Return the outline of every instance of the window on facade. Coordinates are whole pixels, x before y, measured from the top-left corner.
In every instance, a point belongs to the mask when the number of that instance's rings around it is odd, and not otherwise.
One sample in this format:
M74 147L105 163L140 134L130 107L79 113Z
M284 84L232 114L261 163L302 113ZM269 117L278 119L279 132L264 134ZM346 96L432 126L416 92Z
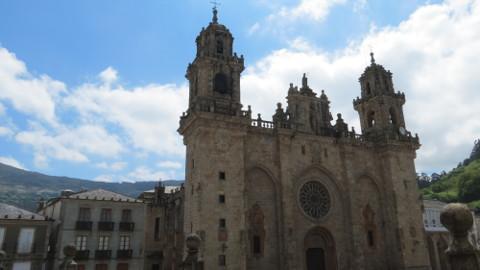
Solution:
M155 220L154 237L155 240L159 240L160 236L160 219L158 216Z
M306 153L306 149L305 145L302 145L301 147L301 151L302 155L305 155Z
M77 270L85 270L86 269L84 264L78 264L77 266Z
M389 120L390 124L397 125L397 121L395 109L393 107L389 109Z
M128 267L128 263L118 263L117 266L117 270L126 270L130 269Z
M109 236L101 236L99 237L98 246L98 250L109 250Z
M132 213L131 209L124 209L122 210L122 214L121 221L124 222L131 222L132 220Z
M374 232L372 230L368 230L367 235L368 240L368 244L370 247L374 247L375 245Z
M108 264L96 264L95 266L95 270L108 270Z
M260 236L256 235L253 238L253 251L254 255L260 255L261 253L261 240Z
M219 203L223 203L221 204L225 203L225 195L224 194L220 194L219 197Z
M101 209L100 221L108 222L112 220L112 209L106 208L102 208L104 209Z
M224 48L223 49L223 44L222 40L217 40L216 45L216 50L218 54L223 54Z
M219 73L215 75L214 82L214 91L222 94L226 94L230 93L230 88L229 79L226 74L221 73Z
M5 228L1 227L0 228L0 250L4 249L3 248L3 244L5 236L5 230L6 232Z
M367 95L371 95L371 89L370 84L368 81L366 84L366 89Z
M375 113L376 112L373 111L369 112L367 117L368 127L372 127L375 126Z
M160 265L158 264L152 264L152 266L151 270L160 270Z
M222 180L226 180L226 173L224 171L220 171L219 174L219 179Z
M30 270L31 268L31 262L15 262L13 265L12 270Z
M81 221L90 221L91 217L91 213L90 208L82 207L79 209L79 213L78 220Z
M120 244L119 249L122 250L129 250L130 248L130 236L128 235L123 235L121 236L120 237Z
M77 250L86 250L87 248L87 236L85 235L78 235L80 236L76 236L75 242L75 246Z
M17 253L25 254L26 253L31 253L34 239L35 229L31 228L22 228L19 235L17 247Z
M226 227L226 219L223 218L219 220L219 228L221 229L225 229Z
M432 219L432 223L433 227L436 227L436 223L435 219Z
M226 255L219 255L219 266L226 266Z

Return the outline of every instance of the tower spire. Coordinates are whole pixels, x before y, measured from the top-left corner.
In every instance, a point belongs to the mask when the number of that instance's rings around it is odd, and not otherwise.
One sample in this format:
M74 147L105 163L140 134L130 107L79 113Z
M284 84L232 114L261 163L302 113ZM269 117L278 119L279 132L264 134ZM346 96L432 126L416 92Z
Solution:
M213 14L212 23L217 24L218 22L218 11L217 7L221 4L215 0L210 2L213 4Z

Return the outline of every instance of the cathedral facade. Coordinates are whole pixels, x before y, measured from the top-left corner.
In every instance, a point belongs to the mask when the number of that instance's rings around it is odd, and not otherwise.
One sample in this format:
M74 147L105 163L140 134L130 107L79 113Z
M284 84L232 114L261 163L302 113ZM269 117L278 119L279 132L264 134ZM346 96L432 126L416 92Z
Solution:
M363 269L367 270L430 269L423 225L420 194L417 187L414 161L420 140L406 130L402 107L405 102L405 94L395 91L391 73L375 62L372 54L371 63L360 77L361 96L353 101L354 109L359 113L362 130L360 134L349 128L339 113L334 121L330 112L330 102L323 91L319 94L309 87L308 80L304 74L300 88L291 84L288 90L286 109L279 102L271 121L252 115L250 107L244 108L241 102L240 74L244 69L244 58L233 52L233 37L228 28L218 22L217 10L211 22L196 38L197 51L196 58L188 67L186 76L189 81L189 107L181 118L179 132L183 136L186 147L186 168L184 230L186 234L195 233L202 239L199 254L205 269L256 270L336 270Z

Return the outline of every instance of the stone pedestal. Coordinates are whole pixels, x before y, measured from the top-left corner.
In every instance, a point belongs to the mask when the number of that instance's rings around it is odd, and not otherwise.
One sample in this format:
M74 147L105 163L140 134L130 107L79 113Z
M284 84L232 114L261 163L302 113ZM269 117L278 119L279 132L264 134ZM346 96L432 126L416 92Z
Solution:
M465 204L453 203L446 206L443 210L440 217L442 223L449 231L451 235L451 241L446 252L449 260L450 268L453 270L480 270L480 254L468 240L468 231L473 227L473 218L471 212Z

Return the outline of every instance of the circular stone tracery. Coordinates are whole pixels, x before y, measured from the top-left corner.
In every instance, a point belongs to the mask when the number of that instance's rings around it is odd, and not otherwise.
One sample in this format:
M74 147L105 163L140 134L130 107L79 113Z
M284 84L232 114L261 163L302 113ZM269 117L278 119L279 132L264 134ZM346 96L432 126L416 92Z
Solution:
M311 181L304 184L301 188L299 194L299 202L301 207L305 214L313 218L318 219L324 217L328 212L330 210L331 202L330 196L325 186L318 182L314 181Z

